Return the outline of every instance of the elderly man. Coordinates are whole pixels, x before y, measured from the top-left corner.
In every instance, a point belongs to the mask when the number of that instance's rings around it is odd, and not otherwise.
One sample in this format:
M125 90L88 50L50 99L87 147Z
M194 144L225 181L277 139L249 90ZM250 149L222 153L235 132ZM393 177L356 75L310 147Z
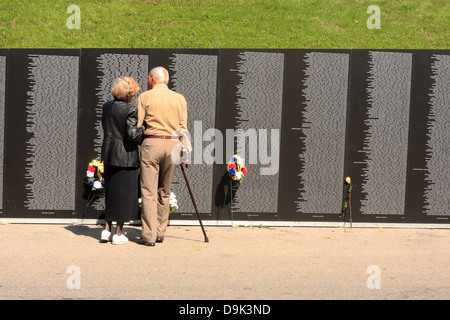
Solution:
M142 236L139 243L149 246L154 246L156 242L163 242L169 218L169 209L170 194L172 181L177 165L171 155L181 151L190 152L191 148L176 148L180 145L180 132L187 131L187 104L185 98L180 94L168 89L169 73L164 67L156 67L150 71L148 79L149 90L141 94L137 99L138 119L138 126L145 125L145 138L141 146L141 175L142 207Z

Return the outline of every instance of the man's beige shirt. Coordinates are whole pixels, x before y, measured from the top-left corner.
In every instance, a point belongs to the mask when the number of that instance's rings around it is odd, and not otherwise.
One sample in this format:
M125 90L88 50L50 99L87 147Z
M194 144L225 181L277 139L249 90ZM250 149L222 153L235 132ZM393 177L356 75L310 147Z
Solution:
M158 83L151 89L139 95L136 104L138 111L138 126L145 125L145 135L166 136L182 136L183 151L188 152L192 150L187 130L187 103L183 95L169 89L167 85L162 83Z

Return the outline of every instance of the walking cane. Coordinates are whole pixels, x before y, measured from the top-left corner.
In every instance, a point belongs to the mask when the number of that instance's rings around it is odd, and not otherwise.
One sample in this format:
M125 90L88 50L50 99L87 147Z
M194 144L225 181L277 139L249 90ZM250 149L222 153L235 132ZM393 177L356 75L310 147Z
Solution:
M205 242L209 242L209 240L207 236L201 220L200 214L199 214L197 206L194 199L193 194L192 192L185 173L183 164L180 164L180 167L182 172L188 189L193 205L199 221L204 237Z

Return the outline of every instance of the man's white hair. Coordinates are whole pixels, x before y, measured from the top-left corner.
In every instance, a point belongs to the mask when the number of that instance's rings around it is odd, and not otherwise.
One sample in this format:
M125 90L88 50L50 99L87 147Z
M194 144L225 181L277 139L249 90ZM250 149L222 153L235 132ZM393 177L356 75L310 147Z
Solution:
M160 82L168 84L169 80L169 74L167 70L163 67L159 67L161 66L151 69L149 75L153 78L158 82Z

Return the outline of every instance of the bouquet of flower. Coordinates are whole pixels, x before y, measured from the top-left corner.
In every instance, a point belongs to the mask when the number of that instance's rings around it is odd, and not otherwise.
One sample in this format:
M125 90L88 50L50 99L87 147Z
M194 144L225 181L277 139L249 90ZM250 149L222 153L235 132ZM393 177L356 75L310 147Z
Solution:
M243 179L247 172L247 169L244 164L242 158L238 155L234 155L228 163L227 168L227 170L232 180L242 182Z
M346 199L343 206L342 211L343 214L349 205L350 200L351 196L351 193L353 185L351 183L351 179L350 177L346 177L345 182L345 184L347 188L347 194Z
M86 172L85 183L89 185L92 188L91 191L101 191L103 188L105 182L104 181L103 175L104 171L104 167L103 162L99 162L99 161L94 159L89 164L88 168Z
M170 214L179 208L178 207L178 206L176 197L174 193L172 191L170 194L170 212L169 212Z
M170 198L170 209L169 213L171 214L173 212L178 209L178 206L176 197L174 193L172 192L171 191ZM138 201L138 205L141 209L142 205L142 198L139 198Z

